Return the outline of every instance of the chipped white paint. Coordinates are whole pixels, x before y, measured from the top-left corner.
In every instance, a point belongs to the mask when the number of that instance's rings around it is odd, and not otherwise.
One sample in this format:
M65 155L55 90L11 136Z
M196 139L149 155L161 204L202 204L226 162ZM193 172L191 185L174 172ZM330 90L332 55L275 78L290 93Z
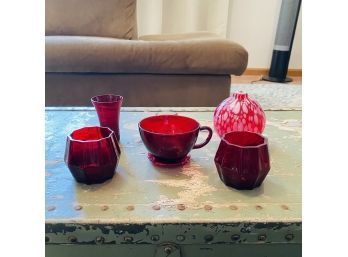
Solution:
M266 121L266 123L267 125L276 127L281 130L291 131L294 132L301 133L302 131L302 122L297 120L294 120L290 119L292 120L276 121Z
M46 160L45 163L46 167L49 166L54 166L58 164L63 162L63 160Z
M64 195L56 195L52 196L52 199L57 199L55 200L64 199Z
M123 128L126 129L134 131L138 131L138 124L136 123L127 123L129 124L125 124L124 123Z
M169 200L165 195L161 195L159 200L155 203L160 205L177 204L181 204L194 205L197 203L197 199L202 196L206 196L213 192L217 190L214 186L209 185L208 180L209 177L201 172L202 167L198 164L192 161L189 165L185 165L182 170L183 175L187 176L187 179L177 179L145 180L145 182L155 183L169 187L182 188L177 194L177 198Z

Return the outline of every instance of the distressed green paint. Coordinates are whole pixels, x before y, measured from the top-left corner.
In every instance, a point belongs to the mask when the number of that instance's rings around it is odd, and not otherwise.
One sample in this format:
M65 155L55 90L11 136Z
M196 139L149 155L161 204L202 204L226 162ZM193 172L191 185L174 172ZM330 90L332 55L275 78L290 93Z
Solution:
M254 222L250 223L200 224L140 224L91 224L87 225L75 224L46 224L46 236L49 238L47 244L53 245L58 244L72 244L69 240L70 236L75 236L77 240L76 244L98 244L101 242L97 238L102 237L103 244L113 244L117 245L130 243L142 245L145 244L159 244L165 242L173 242L181 245L206 244L258 244L262 243L273 244L277 244L286 242L290 244L300 244L302 239L301 232L301 223L264 223L262 224ZM266 235L265 240L260 240L259 235ZM126 237L131 237L132 241L128 242Z
M121 116L121 141L122 153L121 160L114 178L102 184L90 186L76 183L72 177L63 160L66 137L71 131L82 126L99 124L94 111L46 111L46 207L54 206L55 210L46 212L46 219L51 222L56 222L133 223L214 222L267 221L301 221L301 130L300 126L301 112L295 111L267 112L268 124L264 134L269 137L269 144L272 169L261 187L251 191L239 191L226 187L220 180L217 174L213 160L219 141L216 133L205 148L192 150L190 164L182 168L168 169L154 167L147 158L145 149L140 138L137 128L137 124L141 118L155 114L143 112L123 112ZM195 118L203 125L212 125L212 112L191 112L181 114ZM177 208L177 204L184 204L186 208L183 212ZM213 209L208 211L203 207L209 204ZM133 211L126 210L129 205L135 206ZM75 205L83 206L81 210L74 210ZM153 210L154 205L160 206L160 210ZM104 205L108 205L108 210L102 211ZM231 210L231 205L236 206L238 210Z
M263 245L262 249L271 250L277 254L278 246L268 246L281 244L296 245L287 249L294 249L291 256L299 256L301 236L301 111L266 111L267 125L264 134L268 137L271 161L271 171L261 187L251 191L239 191L224 186L217 174L213 160L220 140L215 133L207 147L191 151L191 162L182 168L166 169L155 167L149 162L136 125L142 118L162 112L158 109L145 109L126 110L121 113L121 144L122 152L121 159L114 178L100 185L85 185L76 183L63 161L66 137L71 131L79 127L98 124L96 113L89 109L68 110L63 108L46 110L46 235L50 239L47 243L48 256L54 256L54 249L67 250L57 245L64 245L70 249L70 255L78 245L71 246L67 240L70 235L76 236L84 247L84 256L88 256L89 244L96 245L95 238L102 235L105 240L102 246L107 251L106 256L114 251L106 246L112 244L127 250L129 254L141 255L141 250L129 247L124 248L124 236L129 234L134 238L138 237L139 246L155 244L148 249L153 255L158 243L151 240L152 233L162 233L166 236L159 241L165 240L179 244L184 247L181 253L190 253L194 244L200 256L224 256L219 243L229 245L236 253L242 248L235 245ZM174 112L197 119L203 125L212 126L212 111L206 108L176 109L169 108L164 113ZM200 239L185 240L185 242L176 242L176 236L183 232L179 228L195 230ZM238 234L242 238L240 244L232 242L230 238L233 234ZM204 236L214 233L214 239L209 243L204 241ZM257 236L266 234L266 241L260 243ZM250 256L261 256L247 250L243 251ZM295 237L290 242L285 238L290 233ZM124 230L113 227L124 224ZM202 141L206 135L202 134L198 140ZM213 233L215 226L220 226L219 230ZM205 249L206 243L212 247ZM253 231L246 234L242 231Z

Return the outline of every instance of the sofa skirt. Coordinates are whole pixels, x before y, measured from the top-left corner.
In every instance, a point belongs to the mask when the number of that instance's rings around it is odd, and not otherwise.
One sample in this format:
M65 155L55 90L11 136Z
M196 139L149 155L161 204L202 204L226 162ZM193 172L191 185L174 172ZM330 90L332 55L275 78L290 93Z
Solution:
M124 96L123 106L134 107L214 107L230 95L230 89L231 79L230 75L179 75L157 74L111 74L89 73L46 73L45 78L45 106L92 106L90 99L93 95L108 94L116 94Z

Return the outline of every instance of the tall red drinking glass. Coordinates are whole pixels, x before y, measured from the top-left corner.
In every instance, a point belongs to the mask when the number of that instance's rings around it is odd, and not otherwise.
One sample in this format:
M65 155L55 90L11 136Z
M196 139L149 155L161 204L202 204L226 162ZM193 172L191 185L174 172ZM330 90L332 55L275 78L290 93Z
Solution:
M120 151L117 140L112 129L105 127L86 127L73 131L67 138L65 154L64 160L76 181L88 184L101 183L113 177L120 157Z
M261 185L270 170L270 164L267 139L261 135L253 132L239 131L225 133L221 141L214 159L220 179L228 186L238 189L252 189Z
M117 139L120 140L119 124L120 110L122 105L123 99L123 97L119 95L105 94L106 95L101 95L95 96L91 98L91 101L95 108L96 109L100 124L100 126L104 127L108 127L114 131Z

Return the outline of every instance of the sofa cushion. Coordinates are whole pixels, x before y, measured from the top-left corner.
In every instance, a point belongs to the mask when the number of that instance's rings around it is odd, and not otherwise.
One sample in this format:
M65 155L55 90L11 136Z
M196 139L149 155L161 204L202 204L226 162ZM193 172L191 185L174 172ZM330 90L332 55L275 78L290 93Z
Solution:
M46 72L66 72L89 73L141 73L164 74L232 74L239 75L243 73L246 68L248 59L248 54L246 50L238 44L228 40L212 37L175 40L148 41L142 40L126 40L110 38L71 36L46 36Z
M111 37L127 39L133 39L137 37L136 10L136 0L45 0L45 10L46 14L45 21L45 31L46 35L68 35L91 36Z

